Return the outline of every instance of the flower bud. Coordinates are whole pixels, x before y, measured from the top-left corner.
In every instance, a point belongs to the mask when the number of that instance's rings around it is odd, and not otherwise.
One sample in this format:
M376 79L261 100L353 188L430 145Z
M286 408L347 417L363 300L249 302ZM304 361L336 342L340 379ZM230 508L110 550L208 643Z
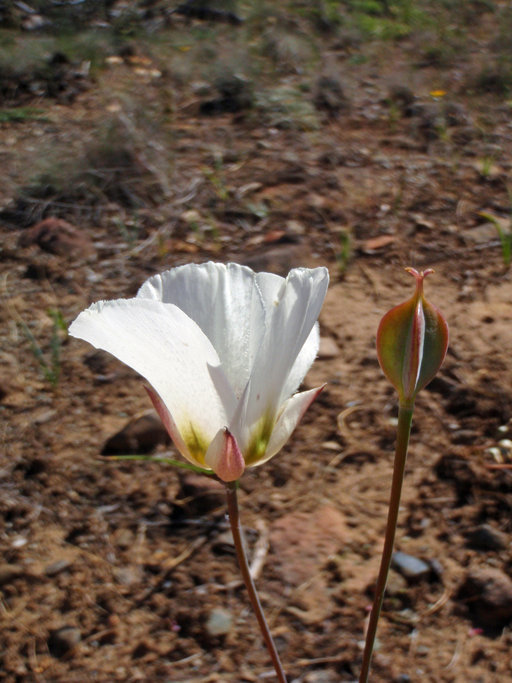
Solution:
M421 273L412 268L405 269L414 276L416 281L416 288L412 298L393 308L382 318L377 335L377 351L380 365L385 375L398 391L401 405L412 408L416 394L432 380L442 364L447 350L449 337L448 326L440 311L425 299L423 291L423 279L434 270L429 269Z
M245 467L244 459L235 438L228 428L222 428L215 436L208 449L205 458L205 462L215 473L220 479L226 482L230 482L238 480L243 474Z

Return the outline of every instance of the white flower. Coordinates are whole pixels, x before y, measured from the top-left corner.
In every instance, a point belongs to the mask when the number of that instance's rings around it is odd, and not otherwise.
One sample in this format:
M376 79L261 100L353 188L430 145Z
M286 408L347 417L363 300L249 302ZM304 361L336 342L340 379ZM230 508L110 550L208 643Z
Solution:
M141 374L152 385L148 392L158 413L180 453L193 464L211 469L222 479L229 481L239 478L246 466L254 466L265 462L280 450L321 388L295 393L317 354L319 339L317 320L328 286L328 271L324 268L292 270L286 279L269 273L254 273L250 268L231 263L227 265L209 262L201 265L185 265L154 276L144 283L135 298L98 302L81 313L70 327L69 333L109 352Z

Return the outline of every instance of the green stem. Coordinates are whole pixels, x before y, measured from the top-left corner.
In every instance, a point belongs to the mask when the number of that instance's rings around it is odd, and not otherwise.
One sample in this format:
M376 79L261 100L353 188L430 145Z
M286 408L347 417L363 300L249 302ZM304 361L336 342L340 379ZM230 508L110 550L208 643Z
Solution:
M245 550L242 537L237 496L237 482L226 483L228 513L235 547L240 570L249 595L250 601L258 622L265 643L269 653L279 681L279 683L287 683L284 671L281 664L277 650L268 627L254 582L251 575Z
M400 405L398 417L397 438L392 482L384 545L374 598L367 631L362 666L359 683L367 683L378 623L383 601L392 555L398 516L410 433L413 413L413 405Z

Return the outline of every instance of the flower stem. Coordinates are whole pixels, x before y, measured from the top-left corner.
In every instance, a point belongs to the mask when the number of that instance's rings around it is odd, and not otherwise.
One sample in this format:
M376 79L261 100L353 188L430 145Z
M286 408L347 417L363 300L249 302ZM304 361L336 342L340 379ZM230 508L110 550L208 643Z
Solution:
M264 615L254 582L251 575L243 542L240 521L237 494L237 482L226 483L228 513L235 547L240 570L249 595L250 601L258 622L265 643L269 653L279 681L279 683L287 683L285 674L280 661L279 656Z
M378 623L383 601L392 555L400 503L401 493L406 461L413 411L413 405L408 404L407 406L400 405L398 417L397 438L392 482L384 545L374 598L367 631L362 666L359 683L367 683Z

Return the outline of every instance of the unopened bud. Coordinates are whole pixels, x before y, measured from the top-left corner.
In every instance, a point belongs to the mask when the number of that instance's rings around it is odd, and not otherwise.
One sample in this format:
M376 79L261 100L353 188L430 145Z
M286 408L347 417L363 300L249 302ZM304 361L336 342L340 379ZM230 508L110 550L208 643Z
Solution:
M227 428L223 428L217 433L210 445L205 456L205 462L215 473L220 479L226 482L236 481L240 478L245 469L245 461L235 438Z
M409 300L391 309L382 319L377 334L377 349L379 361L384 374L398 391L401 405L412 407L416 394L432 380L441 366L447 351L449 336L447 323L440 311L425 299L423 291L424 278L434 270L428 269L421 273L412 268L405 269L415 277L416 287L414 294Z

